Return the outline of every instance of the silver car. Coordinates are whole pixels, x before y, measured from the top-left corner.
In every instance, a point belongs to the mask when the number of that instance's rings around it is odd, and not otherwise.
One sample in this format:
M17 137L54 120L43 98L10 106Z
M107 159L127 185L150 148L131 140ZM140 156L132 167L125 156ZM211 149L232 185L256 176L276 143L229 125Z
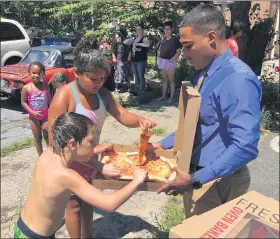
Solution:
M1 51L0 55L1 57L1 66L15 64L19 62L24 56L31 45L30 39L26 31L21 25L20 23L14 20L8 19L3 19L1 18L0 26L0 30L1 34L0 33Z

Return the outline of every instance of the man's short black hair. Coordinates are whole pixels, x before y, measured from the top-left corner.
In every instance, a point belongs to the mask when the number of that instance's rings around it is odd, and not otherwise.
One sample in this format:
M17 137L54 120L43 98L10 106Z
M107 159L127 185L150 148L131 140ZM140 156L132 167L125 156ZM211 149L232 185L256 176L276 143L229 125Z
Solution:
M165 21L164 23L164 27L166 26L170 26L168 27L173 28L173 22L171 21Z
M145 30L144 24L142 22L136 25L139 26L144 30Z
M188 26L192 27L192 32L196 34L205 34L210 30L219 30L221 38L225 38L225 19L221 11L216 7L212 5L207 4L203 4L198 6L193 9L183 17L183 19L180 24L179 27L184 27Z

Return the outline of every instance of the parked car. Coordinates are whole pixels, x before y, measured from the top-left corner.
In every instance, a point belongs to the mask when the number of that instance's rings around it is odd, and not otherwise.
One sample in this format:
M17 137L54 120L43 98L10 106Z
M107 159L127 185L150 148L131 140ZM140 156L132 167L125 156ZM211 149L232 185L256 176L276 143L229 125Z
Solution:
M5 66L0 68L1 76L1 87L0 91L1 95L12 98L16 99L20 98L21 94L21 90L24 85L28 84L31 80L28 73L28 68L30 63L35 61L39 61L45 65L46 69L46 74L45 79L50 86L52 94L53 92L51 83L51 79L54 74L58 72L63 72L68 75L69 82L73 81L75 78L73 63L74 59L73 53L74 47L52 46L41 46L39 47L34 47L30 48L25 56L22 61L17 64ZM114 83L113 78L114 74L113 63L108 60L112 67L112 73L107 79L104 85L109 91L114 91Z
M38 47L34 47L30 48L24 58L18 64L12 65L8 65L1 68L1 89L0 91L2 95L13 98L20 98L21 94L21 90L24 85L28 84L31 80L28 73L28 68L30 63L35 61L39 61L45 65L46 69L46 73L45 80L49 83L51 88L52 88L50 80L55 73L59 72L63 72L68 75L70 83L75 79L73 64L73 47L51 46L42 46Z
M0 29L1 35L0 33L1 51L1 66L19 63L25 55L27 50L30 48L31 44L30 39L26 31L19 22L9 19L2 19L1 17L0 25Z

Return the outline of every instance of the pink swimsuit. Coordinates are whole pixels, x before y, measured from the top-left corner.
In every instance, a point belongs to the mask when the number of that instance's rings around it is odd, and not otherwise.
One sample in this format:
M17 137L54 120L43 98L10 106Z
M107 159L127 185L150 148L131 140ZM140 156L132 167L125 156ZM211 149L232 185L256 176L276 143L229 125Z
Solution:
M47 89L43 88L43 90L38 92L33 92L33 83L31 83L31 90L28 94L28 96L27 98L29 107L34 111L40 112L41 114L41 116L40 117L36 117L30 114L29 115L30 118L32 118L36 119L40 121L44 119L48 116L48 94Z

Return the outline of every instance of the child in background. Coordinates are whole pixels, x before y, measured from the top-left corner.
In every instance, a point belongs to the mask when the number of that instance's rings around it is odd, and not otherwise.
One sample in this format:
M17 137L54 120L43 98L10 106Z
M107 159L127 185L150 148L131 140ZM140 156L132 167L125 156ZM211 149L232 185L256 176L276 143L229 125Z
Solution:
M40 157L35 166L32 183L29 190L29 195L19 218L15 226L14 234L14 238L54 238L56 231L60 228L64 215L66 205L70 198L72 191L86 202L94 206L110 212L115 210L129 198L144 181L147 175L146 171L142 169L135 170L133 180L126 186L120 190L110 194L105 194L95 188L75 171L69 168L70 163L74 161L82 162L87 162L92 155L96 135L94 131L93 122L85 116L75 113L65 113L58 117L55 121L52 128L53 138L53 148L48 148ZM113 150L112 145L102 151Z
M21 93L21 104L25 110L29 113L29 121L34 137L35 141L35 145L39 156L43 153L42 139L42 132L47 145L48 145L48 127L47 123L48 115L48 106L51 101L51 96L49 87L47 83L43 81L43 77L45 74L45 69L44 65L40 62L33 62L29 65L28 72L31 79L30 83L24 86Z
M59 88L68 83L69 80L67 75L63 72L57 72L51 79L51 81L53 88L55 91L56 92Z

